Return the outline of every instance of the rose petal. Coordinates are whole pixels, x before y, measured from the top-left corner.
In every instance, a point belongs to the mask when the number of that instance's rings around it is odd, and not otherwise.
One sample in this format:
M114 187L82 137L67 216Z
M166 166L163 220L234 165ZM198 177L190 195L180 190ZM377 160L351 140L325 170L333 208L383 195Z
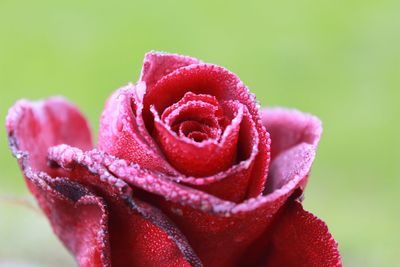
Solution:
M226 127L224 135L237 128L240 127L237 139L237 151L236 164L232 164L230 168L226 170L207 177L186 177L181 180L182 182L195 188L223 199L239 203L248 197L249 183L254 177L252 176L254 163L258 153L259 135L255 127L255 125L246 107L244 107L244 112L243 117L240 121L236 119L232 120L231 124ZM233 105L238 103L233 103L227 102L226 105Z
M271 136L271 140L273 140L271 147L271 158L275 158L281 152L300 143L307 143L317 145L322 132L321 122L318 118L312 115L295 110L280 108L269 108L262 111L262 120L264 125Z
M272 236L268 249L268 257L265 266L271 267L280 266L318 267L342 267L340 255L335 241L329 232L325 223L310 213L304 210L299 202L294 201L288 203L279 218L275 223L275 227L271 230Z
M165 53L152 51L146 54L143 63L141 75L139 80L145 82L148 88L150 88L160 79L164 76L179 68L193 64L197 64L201 62L197 59L186 56L179 55L175 54Z
M189 267L192 266L199 267L203 266L189 245L186 239L176 227L161 211L145 203L141 203L138 207L138 200L130 205L131 210L121 205L112 205L111 212L114 214L110 222L111 227L110 240L112 247L113 266L144 266L185 266ZM137 214L138 211L142 213Z
M278 210L298 188L302 189L307 178L314 156L314 146L308 146L307 148L289 151L286 155L281 155L283 159L286 157L291 159L291 161L277 158L274 167L280 170L271 174L272 179L279 180L285 180L289 182L269 195L250 199L242 203L232 206L225 202L213 201L213 208L212 213L206 213L199 210L187 207L184 199L177 203L165 202L161 201L158 205L163 207L164 212L174 220L189 239L195 250L205 265L216 266L230 266L234 263L239 262L246 257L244 253L248 247L260 237L264 231L267 231ZM192 191L188 199L195 199ZM200 226L197 222L198 220L202 222ZM284 163L284 168L279 167ZM176 210L182 210L178 214ZM227 242L231 245L226 246Z
M21 151L28 151L31 155L28 160L31 167L37 170L46 171L51 171L47 165L47 149L51 146L66 143L87 150L92 148L91 133L87 122L76 107L62 98L58 97L54 97L43 101L33 103L25 100L20 100L9 110L6 121L7 130L10 142L18 142L10 147L14 149L16 144Z
M118 157L126 159L132 162L140 164L143 168L147 168L172 174L176 172L164 158L155 144L150 144L144 137L140 129L141 127L135 114L138 103L134 95L136 90L131 84L117 91L110 97L102 114L100 122L100 126L98 148Z
M210 139L200 143L185 137L182 138L177 135L169 126L162 122L155 110L154 112L156 130L155 132L155 136L169 161L174 166L182 173L198 177L210 175L226 170L233 164L236 157L236 149L239 132L240 122L242 121L243 109L239 109L234 120L233 126L228 129L224 134L221 140L216 140ZM192 110L196 110L204 106L192 106ZM201 110L198 111L200 114Z
M182 122L179 126L179 128L175 131L173 127L172 128L176 133L178 131L179 138L180 137L185 137L185 136L196 141L195 139L190 136L192 134L196 133L201 134L202 137L205 137L201 140L199 140L196 142L200 142L209 139L217 139L219 138L221 134L221 130L216 130L215 128L211 128L211 127L192 120L193 121L188 121Z
M157 266L163 265L196 266L202 265L181 233L162 212L143 202L137 203L130 197L132 190L123 182L104 171L102 177L89 175L84 167L80 167L86 171L81 173L78 167L71 170L56 168L55 163L43 166L42 156L39 152L39 161L32 152L37 152L27 136L28 130L42 127L46 130L45 125L55 125L56 120L48 114L48 106L54 103L52 99L49 103L45 102L36 104L25 101L12 108L7 120L7 126L11 148L14 154L18 158L30 189L37 199L52 223L53 228L59 237L75 256L81 267L98 266L142 266L150 266L155 262ZM75 129L75 124L81 116L77 113L73 120L68 120L71 116L64 115L64 125L58 125L60 129L48 132L58 136L35 134L35 141L40 144L54 143L63 143L71 138L67 131L61 131L65 129ZM39 172L42 167L54 174L64 173L71 175L67 178L52 178L44 172ZM86 139L87 132L82 131L82 136L74 136L75 142ZM93 195L87 188L97 192L101 197ZM35 164L37 171L30 167L31 162ZM70 153L74 153L79 148L74 148ZM119 243L123 241L130 242L126 244ZM72 134L80 131L72 130ZM108 239L110 233L110 246ZM108 247L112 248L111 254Z
M288 182L288 180L291 176L291 174L286 175L272 175L277 172L285 171L286 165L290 165L293 157L297 158L296 154L301 153L309 157L313 158L317 146L322 132L321 122L316 117L309 114L294 110L279 108L275 108L273 109L264 109L262 113L263 123L270 133L272 142L271 150L272 154L272 162L270 168L269 176L265 192L269 193L279 188ZM304 188L306 182L306 178L303 185ZM304 150L303 153L299 151ZM302 164L300 161L298 164Z
M184 56L181 62L178 56L180 64L191 66L179 67L158 80L156 85L150 81L146 82L146 78L141 79L135 86L129 86L130 98L132 103L125 102L123 106L124 114L132 114L134 115L115 115L116 106L106 109L103 115L100 129L99 148L118 157L137 163L146 168L163 172L181 179L182 175L168 164L160 155L159 150L150 133L153 131L152 120L149 121L150 105L160 100L167 101L164 109L182 98L187 91L192 91L192 87L179 88L177 95L174 86L174 81L177 80L179 86L193 82L196 86L202 83L208 85L203 89L205 93L223 100L237 100L247 106L254 122L259 136L258 155L254 161L254 167L249 174L243 175L246 177L251 176L244 185L240 182L236 184L236 188L246 188L246 197L252 197L259 196L264 190L269 159L269 136L261 122L258 106L253 95L247 89L237 76L223 68L213 65L196 63L194 59L187 61ZM140 145L136 146L135 141L129 140L129 135L133 139L139 138L126 131L133 122L137 135L141 136L148 147ZM195 183L208 184L222 180L223 172ZM163 54L162 57L176 60L176 55ZM116 125L121 129L125 129L120 133L112 129L112 125ZM147 76L148 67L144 66L141 77ZM244 166L242 164L240 168L235 168L235 172ZM114 97L109 102L117 101ZM233 184L227 180L226 180L226 184ZM163 67L156 64L158 69ZM149 155L142 155L145 151ZM163 92L158 94L159 89ZM126 119L130 116L132 120ZM250 185L246 186L248 180ZM145 62L150 61L145 58ZM193 180L189 177L188 181ZM183 83L178 80L182 79Z
M282 184L266 196L250 199L242 203L237 204L219 199L176 183L171 179L160 174L151 174L141 175L140 169L121 160L109 158L108 162L101 163L113 173L130 184L160 197L156 204L163 209L166 214L175 221L188 238L193 247L205 265L228 266L242 259L246 254L246 249L258 239L270 226L278 211L297 188L301 190L304 186L314 158L316 146L316 140L312 140L312 144L302 143L277 155L271 166L271 174L269 178L273 181L283 181L287 184ZM108 157L102 156L103 161ZM153 201L158 200L149 196ZM226 246L227 242L231 245Z
M54 166L62 167L66 170L70 170L70 178L101 194L106 200L109 205L110 213L110 241L112 249L112 260L113 266L187 266L189 262L192 266L202 266L200 261L189 245L186 239L175 225L158 209L144 202L132 197L132 189L123 181L116 177L108 170L98 162L104 159L103 154L92 151L85 154L78 149L69 147L65 145L61 145L49 149L49 159L55 162Z
M32 103L25 100L18 101L9 111L6 121L6 125L9 138L10 147L14 155L18 159L26 180L28 187L35 196L51 223L55 232L74 255L80 265L86 267L93 266L110 266L109 247L107 232L107 214L103 200L93 195L84 188L76 184L68 182L65 178L53 179L44 172L48 171L54 175L60 173L52 171L47 164L47 150L49 146L66 142L84 149L90 149L92 145L89 127L85 119L75 107L61 98L50 98L44 101ZM73 237L78 235L82 238L77 239ZM80 219L85 213L85 220Z
M201 102L205 104L210 104L208 105L214 106L216 111L219 109L219 104L216 98L212 96L208 95L200 95L194 94L191 92L187 92L183 97L182 99L165 109L161 117L162 120L166 120L173 112L189 102ZM223 115L221 110L219 115Z
M36 173L27 171L25 175L30 186L34 191L40 206L48 218L56 235L60 238L66 247L72 252L80 266L85 267L101 267L111 266L108 233L108 217L106 207L102 199L90 193L84 188L78 184L72 183L63 178L52 179L43 173Z
M247 194L250 198L260 195L264 189L269 161L269 145L270 141L269 136L262 124L259 112L259 108L254 97L236 75L221 67L209 64L194 64L189 66L180 68L161 78L155 85L150 88L145 88L143 103L143 118L149 132L153 132L153 120L149 106L153 105L158 112L162 113L165 109L178 101L189 91L195 94L204 94L214 96L220 102L228 100L238 101L247 107L256 126L257 131L259 134L259 154L255 160L254 167Z
M239 204L219 199L200 191L176 183L171 179L162 174L141 170L139 166L130 164L123 160L95 151L83 153L82 156L64 157L70 153L54 148L49 157L56 159L63 165L72 163L81 164L85 156L102 165L110 172L137 188L143 189L146 199L162 209L178 226L185 235L205 266L230 266L234 263L240 261L243 254L250 245L269 228L278 211L297 188L301 187L309 172L313 158L315 147L310 145L308 149L291 150L285 155L281 155L276 159L277 169L282 170L274 172L273 178L279 180L289 180L286 184L269 195L251 199ZM278 158L289 157L293 160L286 161ZM158 199L153 195L148 195L144 192L148 192L158 195ZM280 169L279 164L285 164L285 168ZM91 167L87 170L93 171Z
M201 207L208 210L212 209L212 204L216 202L217 198L200 191L178 184L172 179L158 172L154 173L147 170L142 169L137 165L104 153L95 149L91 151L87 152L65 145L60 145L49 149L49 158L53 166L60 166L65 169L78 173L72 175L77 179L81 179L79 174L83 171L80 167L84 167L95 176L85 177L87 185L105 182L108 182L101 187L108 190L109 185L118 184L122 192L126 182L143 190L157 194L173 201L178 202L182 199L186 199L189 205L193 205L193 207ZM187 199L190 194L197 195L192 199ZM109 180L110 174L114 174L110 177L119 177Z
M239 79L236 75L221 67L210 64L196 64L180 68L167 75L162 78L152 88L146 88L143 101L144 105L144 116L147 126L151 131L151 119L150 106L154 106L161 115L165 109L182 99L187 92L191 92L198 95L209 95L214 97L220 102L228 100L238 101L247 106L254 119L260 119L254 96L250 94L248 90Z

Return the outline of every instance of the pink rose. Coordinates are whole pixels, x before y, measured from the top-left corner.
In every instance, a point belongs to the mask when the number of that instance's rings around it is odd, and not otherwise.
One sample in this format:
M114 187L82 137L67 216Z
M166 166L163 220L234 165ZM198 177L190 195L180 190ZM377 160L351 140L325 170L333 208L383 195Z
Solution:
M179 55L151 52L146 54L140 79L135 85L130 84L116 91L107 102L101 121L98 146L94 148L87 122L76 108L63 99L51 98L41 102L18 101L10 110L6 122L11 150L19 161L28 186L51 223L55 233L75 257L80 266L217 266L342 266L337 246L323 221L303 209L300 201L308 177L322 129L319 121L316 117L293 110L281 109L267 109L260 111L255 98L236 75L221 67Z

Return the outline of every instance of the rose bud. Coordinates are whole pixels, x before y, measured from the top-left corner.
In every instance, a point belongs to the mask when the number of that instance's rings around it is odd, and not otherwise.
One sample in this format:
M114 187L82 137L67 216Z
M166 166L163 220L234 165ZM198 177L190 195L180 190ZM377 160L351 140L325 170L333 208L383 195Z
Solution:
M301 201L322 129L319 119L311 115L288 109L268 109L260 110L255 98L235 74L221 67L180 55L151 52L146 55L139 80L118 90L108 99L101 118L98 144L94 148L87 121L75 107L62 98L52 98L39 102L19 101L10 109L6 122L11 150L18 160L28 187L48 218L55 233L82 267L107 266L196 266L217 267L240 266L342 266L336 243L324 222L302 208Z

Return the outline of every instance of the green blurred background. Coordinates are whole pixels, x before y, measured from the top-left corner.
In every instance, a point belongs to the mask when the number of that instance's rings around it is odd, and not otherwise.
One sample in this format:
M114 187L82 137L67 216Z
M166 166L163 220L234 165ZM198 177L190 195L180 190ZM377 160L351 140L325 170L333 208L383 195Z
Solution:
M52 95L64 95L79 106L89 119L94 130L98 129L98 120L105 100L114 89L138 78L144 53L152 49L191 55L224 66L237 73L257 96L262 105L294 107L318 115L324 123L324 133L306 194L305 207L326 221L335 238L339 243L345 266L397 266L400 255L400 210L399 206L400 182L399 103L400 69L400 2L387 0L366 1L348 0L326 1L176 1L110 2L68 0L63 2L39 0L35 1L0 0L0 118L5 118L8 108L19 98L39 99ZM71 266L75 266L71 258L52 234L47 221L36 211L16 203L11 198L17 197L32 201L25 187L16 163L8 149L4 129L0 133L0 266Z

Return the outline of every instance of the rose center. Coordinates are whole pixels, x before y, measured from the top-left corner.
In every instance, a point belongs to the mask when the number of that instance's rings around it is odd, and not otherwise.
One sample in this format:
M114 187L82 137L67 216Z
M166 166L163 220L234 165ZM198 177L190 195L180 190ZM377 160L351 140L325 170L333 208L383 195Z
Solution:
M215 99L206 95L196 95L189 92L178 102L167 108L162 114L161 119L166 125L170 126L171 130L177 134L181 138L188 138L196 142L202 142L211 139L218 140L225 129L225 121L227 120L224 115L223 109Z
M243 115L243 109L239 107L238 103L228 101L220 102L213 96L201 94L195 94L191 92L187 92L180 100L161 111L160 109L161 117L154 106L150 107L154 117L154 129L153 134L165 156L171 164L179 171L187 175L198 177L202 177L214 174L227 169L235 163L237 154L240 125Z

